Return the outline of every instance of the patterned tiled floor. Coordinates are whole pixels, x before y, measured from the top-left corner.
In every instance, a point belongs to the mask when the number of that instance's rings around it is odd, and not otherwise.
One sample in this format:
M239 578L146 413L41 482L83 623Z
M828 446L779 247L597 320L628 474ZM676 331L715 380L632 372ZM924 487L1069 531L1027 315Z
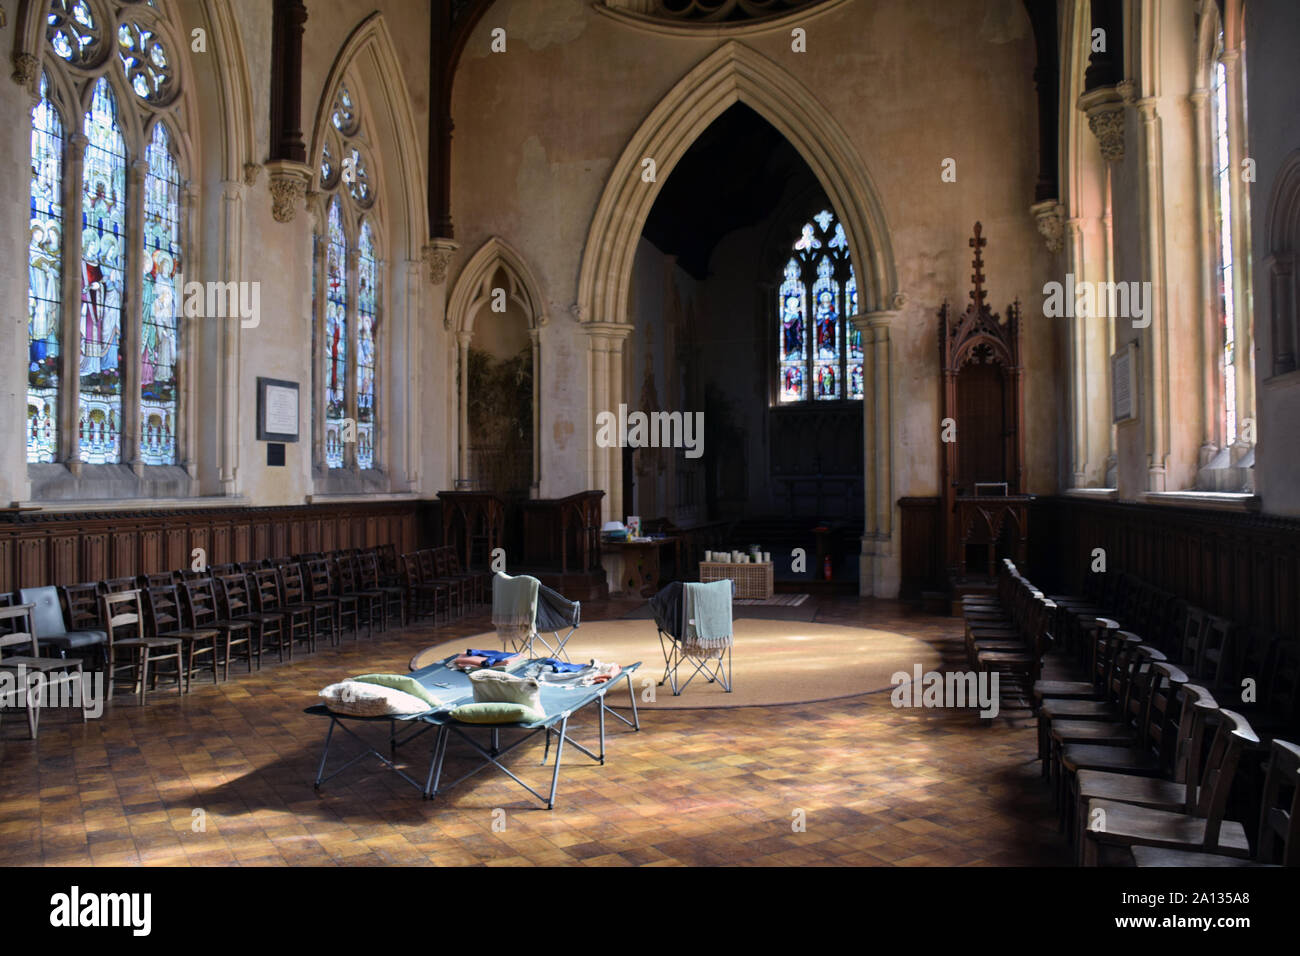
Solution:
M0 727L0 865L376 864L488 864L676 865L680 864L1017 865L1067 864L1069 860L1034 759L1034 735L1022 719L979 720L973 713L893 708L887 693L810 705L689 711L643 711L640 735L611 721L607 765L566 760L557 809L548 812L503 776L487 772L432 803L370 759L315 792L311 786L327 722L302 713L323 684L365 670L403 670L412 653L430 644L489 629L483 614L437 629L423 625L330 649L221 684L200 684L184 700L158 693L144 709L123 698L85 727L69 712L45 714L39 742L28 741L21 713L8 713ZM851 599L822 599L816 620L894 629L934 643L959 667L960 621L910 613L896 603ZM540 739L507 760L509 766L540 790L550 771L539 767ZM630 603L584 606L584 619L620 616ZM427 766L428 747L404 750L420 778Z

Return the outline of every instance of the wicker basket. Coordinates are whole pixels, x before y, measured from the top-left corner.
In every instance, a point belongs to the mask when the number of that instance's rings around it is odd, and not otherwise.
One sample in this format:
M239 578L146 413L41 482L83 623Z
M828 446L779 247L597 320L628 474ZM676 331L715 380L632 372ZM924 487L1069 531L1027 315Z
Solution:
M774 575L772 563L729 563L700 561L699 566L699 581L705 583L721 580L732 580L736 582L736 599L764 600L772 597L774 593Z

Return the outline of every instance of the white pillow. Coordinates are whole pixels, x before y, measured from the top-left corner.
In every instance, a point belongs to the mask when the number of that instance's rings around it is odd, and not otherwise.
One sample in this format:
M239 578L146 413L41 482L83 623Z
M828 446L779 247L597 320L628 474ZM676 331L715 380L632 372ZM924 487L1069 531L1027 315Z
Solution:
M364 717L405 715L423 713L430 709L429 703L401 690L376 684L346 680L325 687L319 694L330 710L347 715Z
M544 711L540 698L540 684L536 679L517 676L506 672L487 669L483 669L469 674L473 690L474 702L501 702L521 705L540 711Z

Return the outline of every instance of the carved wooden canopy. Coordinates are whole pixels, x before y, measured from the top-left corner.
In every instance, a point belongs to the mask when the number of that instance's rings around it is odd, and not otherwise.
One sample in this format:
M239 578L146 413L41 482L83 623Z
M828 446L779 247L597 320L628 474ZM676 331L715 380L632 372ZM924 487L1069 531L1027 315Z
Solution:
M982 248L988 241L981 236L982 224L976 221L969 244L974 250L971 301L962 315L954 316L952 307L945 301L940 311L940 349L942 370L953 375L969 362L998 364L1008 371L1020 370L1019 329L1020 313L1018 301L1008 306L1005 319L990 310L985 300Z

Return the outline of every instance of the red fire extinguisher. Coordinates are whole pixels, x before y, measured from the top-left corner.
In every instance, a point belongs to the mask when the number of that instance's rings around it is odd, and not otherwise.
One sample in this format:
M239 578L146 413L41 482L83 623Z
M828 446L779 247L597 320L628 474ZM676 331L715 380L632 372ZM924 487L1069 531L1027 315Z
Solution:
M830 554L824 557L823 569L823 573L825 581L831 581L832 577L832 563Z

